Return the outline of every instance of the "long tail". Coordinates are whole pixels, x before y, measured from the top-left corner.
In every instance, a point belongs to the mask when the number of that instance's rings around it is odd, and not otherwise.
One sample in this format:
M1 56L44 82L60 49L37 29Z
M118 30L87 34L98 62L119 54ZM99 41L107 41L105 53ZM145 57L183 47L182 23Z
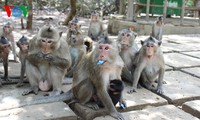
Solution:
M72 90L70 90L65 93L59 95L51 96L46 96L42 97L34 98L30 100L25 100L19 101L19 103L12 104L11 102L8 106L8 102L7 104L0 104L0 111L4 110L8 110L10 109L22 107L32 105L41 104L55 102L63 101L67 103L68 103L75 98L74 97Z

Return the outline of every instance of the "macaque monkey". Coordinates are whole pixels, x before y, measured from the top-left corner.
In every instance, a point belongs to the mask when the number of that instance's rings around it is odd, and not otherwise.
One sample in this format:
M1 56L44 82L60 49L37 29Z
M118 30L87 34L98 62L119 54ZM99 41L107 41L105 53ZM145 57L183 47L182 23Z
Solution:
M15 45L14 36L12 30L13 32L14 28L11 24L12 23L8 22L3 26L3 30L1 34L0 32L1 35L0 36L3 36L8 39L8 41L12 42L11 43L11 46L14 57L14 61L17 62L18 62L18 59L16 53Z
M102 21L100 21L99 16L98 14L92 14L91 16L90 27L89 25L88 35L93 41L97 41L98 40L98 36L101 36L99 35L104 34L104 29Z
M78 20L75 16L69 23L67 33L67 39L66 37L67 42L68 42L72 34L73 35L77 35L82 33L81 30L81 26L79 22L78 24Z
M62 94L54 96L49 96L37 99L33 99L28 101L23 101L16 105L11 107L31 105L34 104L42 103L46 103L54 101L58 101L62 100L69 104L73 109L75 111L77 111L78 116L82 117L85 120L91 120L98 116L102 115L106 115L108 114L115 118L119 120L125 120L123 116L117 111L108 92L108 89L111 80L121 80L121 74L124 64L124 63L119 54L119 51L117 45L118 44L113 41L112 41L107 37L101 37L96 44L96 45L95 49L91 52L85 55L84 56L82 60L78 63L77 67L78 69L74 72L73 77L73 82L72 89ZM95 94L102 103L104 107L104 108L95 111L88 107L88 105L91 105L90 101ZM92 112L87 113L86 110L91 110ZM124 101L121 97L120 102ZM57 72L53 75L58 74ZM6 109L8 109L7 106Z
M86 46L84 44L84 36L82 35L73 35L69 38L70 52L72 63L70 69L69 67L69 72L67 74L68 77L72 77L73 73L76 68L77 65L86 53Z
M20 79L17 85L16 86L16 87L20 87L23 86L23 82L25 71L25 64L26 58L28 54L29 43L29 39L27 37L23 36L18 40L19 41L15 44L17 44L17 48L18 46L20 50L19 53L19 57L21 64L21 66Z
M164 24L162 15L161 17L160 15L154 23L152 27L152 32L151 36L155 38L156 38L156 39L161 41L162 40L163 30Z
M7 81L8 79L8 57L11 47L7 39L8 38L6 38L2 36L1 35L0 42L0 58L1 58L3 62L4 72L4 80ZM0 87L2 84L0 80L0 82Z
M133 76L132 78L134 70L133 66L133 62L135 58L136 54L138 51L138 47L135 41L135 39L137 35L136 33L131 30L127 29L124 29L120 31L118 35L118 42L120 49L120 55L123 60L125 64L125 65L122 72L122 80L126 81L130 83L133 83Z
M156 39L152 37L148 37L146 40L142 41L141 42L142 46L138 53L136 57L135 62L136 67L133 76L133 85L132 89L127 92L130 93L131 93L136 91L137 85L141 75L141 82L143 86L150 90L154 90L156 89L156 92L159 94L163 94L163 87L162 89L163 80L165 69L165 64L162 51L160 47L161 43L161 41L157 40ZM156 87L152 84L156 81L158 82L157 88L155 88Z
M38 94L38 90L45 91L49 91L52 87L53 91L49 93L50 97L52 95L57 95L62 93L62 88L61 90L63 80L68 68L71 66L71 59L67 42L66 41L62 39L61 35L58 31L58 30L53 27L49 25L46 26L46 25L41 28L36 36L30 41L28 55L26 61L26 75L28 79L31 86L31 88L23 93L22 95L27 95L31 93Z
M108 87L110 83L110 80L119 79L121 80L121 72L124 65L124 63L119 54L118 48L116 43L112 41L107 37L102 37L100 38L99 38L98 42L95 48L92 52L85 55L85 56L78 65L77 68L80 68L74 72L73 79L73 92L74 96L82 105L86 106L90 103L89 102L94 95L98 95L97 96L102 103L104 107L104 110L106 110L108 114L117 119L124 120L123 116L119 113L117 111L108 93ZM79 113L82 115L78 115L85 118L83 119L94 119L90 116L97 117L95 114L89 114Z

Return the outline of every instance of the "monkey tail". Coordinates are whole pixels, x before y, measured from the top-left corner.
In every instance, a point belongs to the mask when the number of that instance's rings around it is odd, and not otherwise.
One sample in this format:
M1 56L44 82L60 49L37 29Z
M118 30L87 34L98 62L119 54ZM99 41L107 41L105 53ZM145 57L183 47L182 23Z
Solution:
M34 98L30 100L23 100L18 103L12 104L11 102L8 106L8 102L7 104L1 104L0 107L0 111L13 109L16 108L27 106L32 105L41 104L55 102L63 101L68 104L68 103L74 99L74 96L72 90L70 90L65 93L59 95L51 96L46 96L42 97Z

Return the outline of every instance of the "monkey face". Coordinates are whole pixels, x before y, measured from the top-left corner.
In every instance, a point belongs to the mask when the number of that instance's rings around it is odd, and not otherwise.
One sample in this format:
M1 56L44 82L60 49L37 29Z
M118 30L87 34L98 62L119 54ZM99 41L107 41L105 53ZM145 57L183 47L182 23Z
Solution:
M29 44L28 42L17 42L17 46L19 47L21 52L28 52Z
M11 48L10 44L0 44L0 53L3 54L8 55L11 49Z
M161 45L161 41L159 41L152 37L147 38L145 41L141 41L141 43L145 51L145 54L149 57L153 56L157 51L157 48Z
M92 23L93 22L97 22L98 20L98 16L96 15L92 15L91 18Z
M53 40L48 38L43 38L40 40L41 46L41 50L43 54L47 54L51 53L51 47L53 44Z
M111 49L111 45L107 44L99 44L99 49L98 47L99 53L98 60L107 61L109 57L109 54L111 53L109 53Z
M3 27L3 31L7 34L8 34L12 32L12 28L11 25L6 25Z

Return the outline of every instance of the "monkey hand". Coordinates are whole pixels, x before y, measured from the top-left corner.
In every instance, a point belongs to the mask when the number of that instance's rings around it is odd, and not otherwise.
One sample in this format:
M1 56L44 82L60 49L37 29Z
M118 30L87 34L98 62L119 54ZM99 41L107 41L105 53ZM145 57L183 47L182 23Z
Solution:
M50 62L51 60L53 63L54 59L54 56L52 54L48 54L44 56L44 59Z
M159 85L156 92L159 94L163 94L163 90L161 86L160 88Z
M110 115L118 120L125 120L125 118L121 115L123 114L116 112L111 113Z
M36 57L40 59L44 57L44 54L42 52L38 52L36 55Z

